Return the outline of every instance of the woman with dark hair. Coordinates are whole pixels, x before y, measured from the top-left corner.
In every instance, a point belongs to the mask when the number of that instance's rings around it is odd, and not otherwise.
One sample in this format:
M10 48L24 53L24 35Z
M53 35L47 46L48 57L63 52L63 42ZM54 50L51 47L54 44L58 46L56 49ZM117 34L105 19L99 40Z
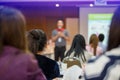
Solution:
M47 80L57 79L55 78L59 77L60 73L59 72L59 68L57 62L48 58L44 56L43 57L43 52L45 48L47 45L47 39L46 35L43 31L38 29L35 29L28 32L28 39L29 45L28 43L30 51L33 53L34 53L35 56L38 61L39 67L42 68L43 72L47 78Z
M86 46L87 51L93 53L94 56L98 56L102 54L103 52L102 48L98 46L99 39L96 34L92 34L89 41L89 45Z
M25 30L26 24L25 19L22 13L19 11L15 9L6 7L1 7L0 10L0 38L2 46L0 48L1 49L0 56L0 80L46 80L46 79L42 72L39 68L37 64L37 62L34 58L32 54L27 54L27 50L25 34Z
M86 45L85 40L83 36L79 34L75 35L75 36L72 43L70 50L68 50L68 53L67 51L66 56L75 57L79 58L81 63L83 64L89 60L92 56L91 54L87 52L85 47Z
M88 80L120 80L120 71L119 73L120 67L120 7L117 7L119 8L115 11L111 22L109 34L108 45L108 51L106 53L95 60L90 60L88 64L86 65L85 74L85 79Z

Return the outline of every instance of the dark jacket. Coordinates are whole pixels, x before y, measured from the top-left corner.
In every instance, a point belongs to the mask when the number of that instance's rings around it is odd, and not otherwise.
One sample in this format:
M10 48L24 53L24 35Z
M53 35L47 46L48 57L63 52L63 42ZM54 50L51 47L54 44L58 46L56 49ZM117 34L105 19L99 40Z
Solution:
M39 67L43 70L43 72L45 75L47 79L47 80L51 80L57 77L59 77L60 73L59 71L59 67L56 61L53 60L41 55L35 55L37 60L38 60Z
M5 46L0 54L0 80L46 80L46 79L42 72L39 68L37 64L37 62L34 58L33 60L33 55L27 54L26 54L20 50L16 48L9 46Z

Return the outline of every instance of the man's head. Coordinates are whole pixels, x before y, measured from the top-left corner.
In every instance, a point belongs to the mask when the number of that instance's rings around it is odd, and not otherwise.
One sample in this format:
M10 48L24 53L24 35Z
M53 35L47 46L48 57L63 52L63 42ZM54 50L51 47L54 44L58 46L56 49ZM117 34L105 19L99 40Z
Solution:
M57 26L60 30L64 25L64 24L62 20L58 20L57 22Z
M104 34L101 33L101 35L100 33L98 37L100 42L103 42L104 38Z

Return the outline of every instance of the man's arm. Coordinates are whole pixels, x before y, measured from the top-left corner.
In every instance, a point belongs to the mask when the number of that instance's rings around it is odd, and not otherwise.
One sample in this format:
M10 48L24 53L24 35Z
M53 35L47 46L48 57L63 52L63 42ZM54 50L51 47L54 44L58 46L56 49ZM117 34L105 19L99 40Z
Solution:
M70 40L68 35L67 37L65 34L61 33L61 38L62 36L65 40L69 41Z
M52 41L54 42L58 39L59 35L55 35L57 36L52 36Z
M65 34L63 33L62 33L59 35L65 39L65 40L69 41L70 40L68 31L67 30Z
M56 42L55 41L60 37L64 37L63 38L68 41L70 40L69 37L69 33L67 31L65 35L63 32L58 32L57 35L54 35L54 31L52 34L52 41Z
M54 30L52 33L52 41L55 42L59 37L59 33L60 35L59 31L58 33Z

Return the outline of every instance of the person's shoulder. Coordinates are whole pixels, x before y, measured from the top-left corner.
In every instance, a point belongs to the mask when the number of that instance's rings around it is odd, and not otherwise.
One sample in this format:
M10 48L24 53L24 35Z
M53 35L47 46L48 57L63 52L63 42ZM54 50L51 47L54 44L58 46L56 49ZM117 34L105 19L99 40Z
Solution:
M110 63L110 59L107 57L103 55L102 56L95 58L92 59L88 61L88 63L86 65L85 70L86 76L90 78L91 77L95 77L96 75L96 77L100 76L104 69L104 68L109 61Z
M120 58L120 48L116 48L118 49L114 49L110 51L109 51L102 55L93 59L89 60L87 64L86 63L85 72L85 77L91 80L92 79L96 77L97 78L100 76L101 76L105 77L106 75L103 76L103 75L100 74L104 74L102 73L107 74L106 70L107 72L107 68L108 69L112 66L117 65L113 63L119 62L118 61Z
M104 52L102 47L98 46L97 47L97 52L99 55L103 53Z
M36 64L37 64L37 61L35 57L32 53L25 53L21 54L21 57L25 58L21 60L23 60L23 61L29 64L29 63Z
M86 57L90 57L88 58L90 59L94 56L93 53L86 51L84 51Z
M105 55L108 56L119 56L120 58L120 47L116 48L106 52Z
M58 63L56 61L46 57L46 58L48 61L50 63L54 65Z
M52 64L56 64L57 62L56 61L49 58L43 55L40 55L40 57L44 59L46 62L47 63Z
M20 52L19 56L20 54L22 57L26 57L26 59L31 58L35 59L33 58L35 58L33 54L29 52Z
M86 50L89 51L91 47L90 45L86 45Z
M92 58L88 61L88 65L91 64L89 65L93 64L96 65L100 63L103 62L107 62L111 60L107 57L107 56L103 54L103 55ZM105 63L101 63L103 64ZM98 66L99 66L100 65L98 65Z
M88 44L87 43L86 48L92 47Z
M52 35L58 34L56 33L59 32L55 29L52 31Z
M120 57L120 46L119 48L113 49L109 51L108 51L104 54L93 59L89 60L88 65L91 64L95 64L96 65L100 63L101 61L102 63L100 64L104 64L106 61L106 63L109 62L111 57L113 56Z
M85 49L84 53L89 55L93 56L91 52L89 52L86 50Z
M99 50L102 50L102 47L101 46L97 46L98 51Z
M57 29L55 29L51 32L57 32Z

